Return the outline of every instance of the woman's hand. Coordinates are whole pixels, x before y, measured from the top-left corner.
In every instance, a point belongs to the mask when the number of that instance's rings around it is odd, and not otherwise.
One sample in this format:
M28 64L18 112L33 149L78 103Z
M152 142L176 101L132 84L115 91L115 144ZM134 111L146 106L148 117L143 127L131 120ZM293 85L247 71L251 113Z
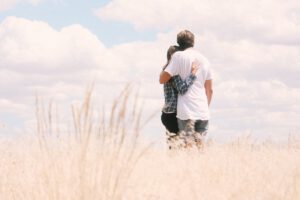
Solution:
M193 75L196 75L197 72L200 67L200 64L198 60L194 60L196 61L193 61L192 65L191 72Z

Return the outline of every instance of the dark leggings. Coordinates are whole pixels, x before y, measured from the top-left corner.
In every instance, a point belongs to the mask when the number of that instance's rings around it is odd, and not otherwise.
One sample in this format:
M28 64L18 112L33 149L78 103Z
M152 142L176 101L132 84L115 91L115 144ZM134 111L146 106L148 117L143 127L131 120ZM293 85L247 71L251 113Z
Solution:
M162 112L161 119L162 123L166 128L169 132L173 133L178 134L179 130L178 126L177 117L176 118L177 113L166 113Z

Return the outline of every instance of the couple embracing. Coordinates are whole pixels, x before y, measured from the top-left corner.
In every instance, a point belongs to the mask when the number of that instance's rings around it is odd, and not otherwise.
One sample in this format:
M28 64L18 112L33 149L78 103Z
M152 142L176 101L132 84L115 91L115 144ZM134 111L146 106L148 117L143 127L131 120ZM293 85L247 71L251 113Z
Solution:
M168 61L160 75L159 82L164 85L165 104L162 111L161 119L163 124L167 129L167 133L169 148L173 148L175 144L186 148L195 146L201 148L203 144L204 137L207 133L210 116L209 111L209 107L212 97L213 90L212 87L212 76L208 60L196 50L194 48L194 34L187 30L177 33L177 42L179 46L172 46L168 49L167 56Z

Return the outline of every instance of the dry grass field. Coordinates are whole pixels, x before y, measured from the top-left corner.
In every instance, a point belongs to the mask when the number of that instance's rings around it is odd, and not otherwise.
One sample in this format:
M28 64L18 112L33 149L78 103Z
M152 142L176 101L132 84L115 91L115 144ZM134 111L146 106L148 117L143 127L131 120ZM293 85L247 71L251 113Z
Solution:
M130 92L127 87L113 105L108 121L94 121L90 103L91 91L89 89L81 108L73 107L74 130L72 134L60 135L56 134L56 128L53 122L53 116L42 108L37 101L37 131L35 135L11 140L7 139L0 139L0 200L114 200L118 199L135 200L180 200L184 199L191 200L294 200L300 199L300 143L295 139L291 139L288 143L280 145L269 142L254 144L250 138L241 138L232 143L222 144L210 142L200 151L192 149L170 151L166 149L156 147L141 140L140 135L140 128L143 124L140 119L140 112L132 102L133 109L129 110L128 102Z

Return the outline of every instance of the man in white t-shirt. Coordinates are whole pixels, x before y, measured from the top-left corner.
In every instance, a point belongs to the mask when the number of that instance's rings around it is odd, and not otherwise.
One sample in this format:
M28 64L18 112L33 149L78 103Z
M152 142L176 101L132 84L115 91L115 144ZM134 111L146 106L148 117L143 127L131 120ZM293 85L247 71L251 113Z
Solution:
M160 83L163 84L169 80L172 76L179 75L183 80L187 78L191 71L192 62L196 60L199 64L199 69L196 75L197 77L193 85L191 86L186 94L178 96L177 110L177 114L179 130L182 132L185 137L185 141L187 145L191 145L194 141L198 147L201 146L203 137L206 135L208 128L208 123L210 118L209 107L212 97L213 90L212 89L212 76L209 61L199 52L193 48L194 44L194 34L187 30L177 33L177 42L181 48L185 49L187 50L176 52L172 57L171 61L165 70L160 74Z

